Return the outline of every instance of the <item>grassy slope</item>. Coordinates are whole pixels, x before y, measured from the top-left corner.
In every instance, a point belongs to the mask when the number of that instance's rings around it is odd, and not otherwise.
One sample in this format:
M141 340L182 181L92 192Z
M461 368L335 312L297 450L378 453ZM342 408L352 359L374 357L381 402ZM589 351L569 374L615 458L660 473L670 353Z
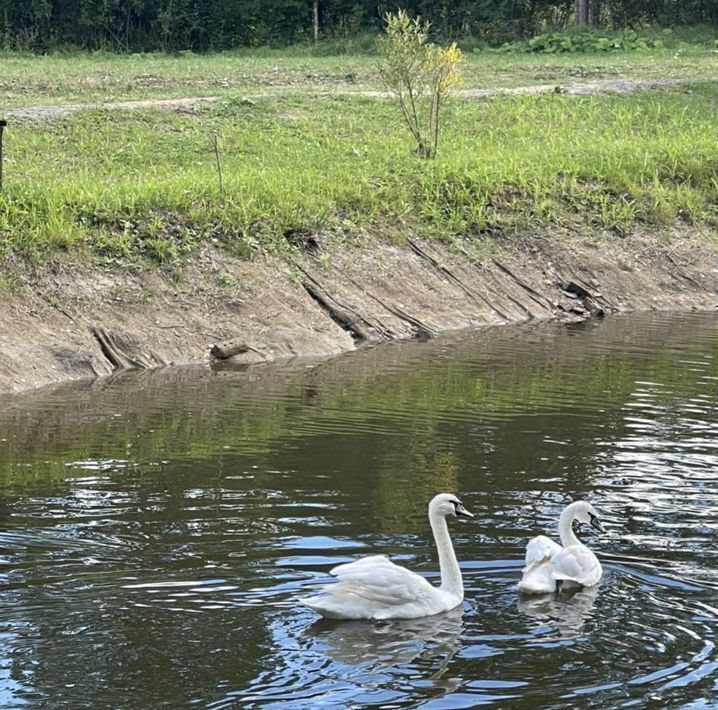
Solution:
M87 110L47 124L13 123L6 133L6 187L0 198L0 249L33 254L55 248L88 247L103 260L145 254L164 261L188 250L205 237L226 240L241 252L287 245L285 238L306 230L338 229L350 232L365 228L419 231L444 237L481 231L522 231L533 225L571 224L572 228L629 230L637 221L668 226L676 220L718 222L718 144L715 133L718 93L715 84L633 95L582 97L552 94L455 101L447 111L439 158L431 163L417 159L392 102L340 95L314 95L311 87L344 84L351 74L353 87L376 88L373 58L247 57L226 54L207 57L11 57L3 61L5 86L15 86L12 104L37 103L221 93L223 102L194 112ZM716 59L705 49L692 54L544 57L471 55L466 86L497 85L568 80L575 82L577 65L585 77L708 77ZM244 95L265 85L292 86L292 90L246 102ZM221 197L210 138L219 135L225 192Z

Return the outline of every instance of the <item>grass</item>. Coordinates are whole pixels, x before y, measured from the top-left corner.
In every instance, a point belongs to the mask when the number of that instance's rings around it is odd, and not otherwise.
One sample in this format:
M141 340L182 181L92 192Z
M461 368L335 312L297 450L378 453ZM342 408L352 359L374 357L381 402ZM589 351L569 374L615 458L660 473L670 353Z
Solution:
M50 123L12 122L5 134L5 187L0 197L0 252L39 256L58 250L84 250L101 261L145 257L161 262L173 261L209 238L241 254L290 248L307 232L330 230L350 235L369 230L398 235L422 233L449 240L458 235L520 233L537 226L562 226L595 236L608 229L626 233L637 225L660 226L677 222L718 224L718 142L715 136L718 90L714 83L697 84L679 89L614 96L577 97L558 93L454 101L447 110L439 155L433 162L418 159L393 102L342 94L317 96L306 89L248 100L243 92L227 89L221 102L193 111L87 109ZM210 82L227 73L224 62L239 64L257 87L270 72L286 83L292 72L267 69L266 56L244 65L236 56L210 57L17 58L18 63L37 62L26 83L31 87L42 62L66 61L74 69L57 79L57 96L68 100L70 84L85 98L82 80L121 65L127 87L116 98L133 98L132 77L145 60L179 93L191 93L178 77L197 74ZM211 136L218 134L225 192L220 193ZM339 72L340 59L310 59L328 76ZM497 55L491 59L516 72L529 70L515 58ZM631 77L657 68L656 57L638 59ZM566 69L568 60L552 57L536 59ZM597 68L612 58L591 56Z
M0 80L0 96L5 107L210 95L231 97L238 93L303 93L308 90L349 91L381 88L377 68L377 57L367 53L319 57L308 47L288 50L240 51L203 55L189 53L176 55L151 54L123 55L96 53L33 55L5 53L1 55L3 71ZM671 78L713 80L718 56L713 48L700 45L686 45L648 52L572 55L503 54L466 51L465 84L467 88L507 87L549 83L575 82L604 78L614 79L635 78L642 79Z

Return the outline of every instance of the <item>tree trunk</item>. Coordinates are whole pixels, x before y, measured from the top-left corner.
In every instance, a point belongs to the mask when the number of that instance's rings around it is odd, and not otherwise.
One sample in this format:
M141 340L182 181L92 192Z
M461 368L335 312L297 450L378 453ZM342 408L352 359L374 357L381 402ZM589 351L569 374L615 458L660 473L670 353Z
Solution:
M589 13L589 0L575 0L575 24L579 27L584 27L588 25Z
M319 36L319 0L313 0L313 37L315 44L318 40Z
M593 27L600 27L601 4L601 0L591 0L590 15L590 22Z

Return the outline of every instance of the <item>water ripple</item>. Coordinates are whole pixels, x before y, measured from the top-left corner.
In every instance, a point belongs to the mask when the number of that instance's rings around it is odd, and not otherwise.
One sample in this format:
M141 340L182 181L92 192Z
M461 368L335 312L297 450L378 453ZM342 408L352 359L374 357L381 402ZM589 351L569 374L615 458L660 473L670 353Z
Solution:
M53 392L40 390L0 408L0 640L0 704L66 707L344 707L357 706L456 708L490 704L500 707L713 707L718 701L718 548L718 398L716 318L711 315L618 317L572 326L539 324L359 351L332 361L232 372L178 369L122 376ZM298 600L328 581L331 567L365 554L383 553L438 583L438 567L424 508L436 489L458 491L476 519L450 527L467 588L464 607L440 616L408 622L339 623L320 620ZM558 516L567 501L588 497L599 510L609 533L585 538L604 563L605 577L596 589L528 599L516 594L525 543L538 532L555 536Z

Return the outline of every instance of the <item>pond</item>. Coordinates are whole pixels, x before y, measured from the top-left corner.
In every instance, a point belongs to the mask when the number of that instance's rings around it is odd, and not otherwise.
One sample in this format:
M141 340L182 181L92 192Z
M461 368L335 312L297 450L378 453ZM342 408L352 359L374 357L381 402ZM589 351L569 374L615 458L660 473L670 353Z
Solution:
M234 369L184 368L126 374L107 379L0 399L0 703L1 707L386 707L463 708L486 704L527 707L716 707L718 696L718 318L712 314L623 315L571 325L548 323L496 328L357 351L336 359ZM426 513L429 498L439 491L457 492L475 519L448 521L467 589L463 608L417 621L330 622L296 601L325 582L333 565L378 552L438 582L438 565ZM572 594L523 599L516 593L526 541L540 532L557 538L557 517L564 505L580 497L593 502L608 532L582 534L605 566L601 585Z

